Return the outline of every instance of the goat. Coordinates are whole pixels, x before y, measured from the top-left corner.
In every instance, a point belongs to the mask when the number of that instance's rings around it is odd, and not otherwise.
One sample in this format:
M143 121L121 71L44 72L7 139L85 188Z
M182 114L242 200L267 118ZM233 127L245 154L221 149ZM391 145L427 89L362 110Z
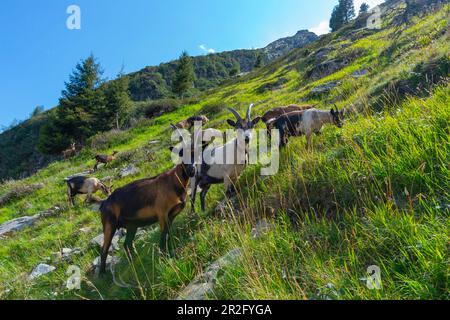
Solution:
M126 228L127 232L125 243L125 250L130 259L132 258L133 246L133 242L138 228L150 225L159 222L161 232L160 243L161 251L166 251L166 246L169 234L169 230L175 218L186 206L187 190L190 179L195 176L195 166L191 158L190 163L186 163L184 159L176 167L166 172L155 177L136 181L116 190L109 198L102 203L100 207L104 238L104 242L101 253L101 262L100 273L106 273L106 261L110 245L113 237L116 231L121 228ZM179 153L180 157L184 158L183 148Z
M285 114L290 113L296 111L302 111L314 108L314 106L312 105L306 105L302 106L294 105L289 105L287 106L274 108L268 111L262 116L262 120L266 125L275 119L276 119Z
M287 114L280 117L276 120L273 126L280 131L280 146L283 147L288 143L288 137L306 135L308 149L311 149L312 145L312 134L320 131L324 124L333 124L340 128L342 128L341 114L336 106L336 112L332 107L331 111L313 109L309 109L304 111L298 111Z
M75 204L75 196L79 194L87 194L85 202L91 201L93 194L100 190L108 197L111 193L112 186L108 187L102 182L96 178L91 178L83 176L77 176L75 177L69 178L65 180L68 186L68 196L69 202L73 207Z
M306 105L302 106L294 105L290 105L285 107L280 107L274 108L268 111L263 115L262 120L265 124L267 128L267 132L269 137L271 137L271 131L276 120L280 117L286 114L297 111L303 111L308 110L314 108L314 106L312 105Z
M98 165L101 164L105 164L105 166L114 161L116 156L119 153L116 151L114 151L112 155L96 155L94 159L96 160L96 163L94 167L94 171L96 171L98 169Z
M69 160L67 159L74 157L76 154L76 147L75 143L72 143L69 149L62 151L62 154L65 160Z
M261 119L261 116L251 120L251 113L253 105L250 105L244 120L235 109L229 108L229 111L233 113L237 121L228 120L228 124L238 130L238 136L220 147L212 149L208 159L203 159L200 168L197 172L195 182L192 186L191 195L192 210L194 211L197 188L202 189L200 194L202 211L205 211L205 204L207 192L213 184L219 184L223 183L227 196L231 195L234 190L235 183L246 165L246 158L248 151L249 143L252 137L252 130ZM224 159L232 159L232 163L227 163ZM243 139L246 143L241 143Z
M202 122L202 125L204 125L209 122L209 120L206 116L202 115L200 116L194 116L180 122L175 125L176 128L180 129L184 129L189 130L194 126L195 122Z

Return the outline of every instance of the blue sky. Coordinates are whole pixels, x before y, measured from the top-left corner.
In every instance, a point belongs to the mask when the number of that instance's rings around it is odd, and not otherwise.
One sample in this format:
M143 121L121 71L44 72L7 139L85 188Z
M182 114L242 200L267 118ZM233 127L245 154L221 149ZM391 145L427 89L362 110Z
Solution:
M135 71L147 66L176 59L182 50L186 50L192 55L198 55L235 49L262 47L279 38L294 34L301 29L309 29L321 33L327 32L327 24L331 11L337 0L317 0L313 1L287 0L116 0L42 0L38 1L22 0L2 0L0 15L0 126L8 125L15 119L25 120L36 106L42 105L47 109L56 105L62 89L76 63L93 52L105 70L104 77L113 78L124 64L126 72ZM81 8L81 30L70 30L66 28L67 7L73 4ZM381 0L368 0L373 4Z

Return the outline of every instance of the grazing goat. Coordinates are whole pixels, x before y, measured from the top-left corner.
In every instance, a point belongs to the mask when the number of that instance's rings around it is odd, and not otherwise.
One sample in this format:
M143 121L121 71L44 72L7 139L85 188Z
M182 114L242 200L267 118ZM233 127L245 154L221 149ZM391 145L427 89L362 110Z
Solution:
M228 142L223 146L212 149L210 155L204 158L196 175L195 183L192 185L191 194L192 209L194 211L197 188L202 189L200 194L202 211L205 211L206 195L212 185L224 183L224 185L227 196L231 195L234 191L235 183L245 167L249 144L252 137L252 130L261 119L261 116L251 120L251 113L253 104L248 109L245 119L243 119L235 109L229 108L238 121L228 120L228 124L237 129L237 137Z
M62 154L65 160L66 160L75 156L76 154L76 147L75 143L72 143L70 148L63 151L62 150Z
M274 108L268 111L263 115L262 120L265 124L267 128L267 132L269 137L271 137L271 131L276 120L280 117L286 114L297 111L301 111L308 110L314 108L314 106L312 105L306 105L302 106L294 105L290 105L286 107L280 107Z
M268 124L275 119L276 119L285 114L286 114L297 111L302 111L314 108L314 106L312 105L306 105L302 106L294 105L289 105L285 107L280 107L274 108L268 111L262 116L262 120L266 125Z
M112 155L96 155L94 159L96 160L96 163L94 167L94 171L96 171L98 167L99 164L105 164L105 166L114 161L116 156L119 153L116 151L114 151Z
M87 202L91 201L93 194L100 190L108 197L111 193L112 186L108 187L103 184L99 179L95 178L90 178L82 176L77 176L75 177L69 178L65 180L68 186L68 196L69 202L73 207L75 204L75 196L79 194L88 194L85 201Z
M127 254L131 258L133 250L133 242L138 228L150 225L159 222L161 231L160 244L161 251L165 251L171 225L175 218L186 206L187 190L190 179L195 176L195 166L192 158L190 163L185 163L184 158L178 166L162 174L155 177L136 181L121 188L116 190L108 199L103 202L100 208L103 227L104 238L104 242L101 253L101 262L100 273L106 273L106 261L110 245L113 237L116 231L121 228L126 228L127 232L125 243L125 249ZM184 150L181 150L178 156L183 157Z
M336 107L336 111L332 108L331 111L313 109L309 109L304 111L298 111L287 114L280 117L276 120L273 126L276 129L280 130L280 146L282 147L286 145L290 136L297 136L306 135L308 149L311 149L312 145L312 134L320 131L324 124L333 124L340 128L342 127L341 114Z
M176 124L175 127L179 129L184 129L189 130L194 126L195 122L202 122L202 125L204 125L209 122L209 120L206 116L202 115L200 116L194 116L187 119Z

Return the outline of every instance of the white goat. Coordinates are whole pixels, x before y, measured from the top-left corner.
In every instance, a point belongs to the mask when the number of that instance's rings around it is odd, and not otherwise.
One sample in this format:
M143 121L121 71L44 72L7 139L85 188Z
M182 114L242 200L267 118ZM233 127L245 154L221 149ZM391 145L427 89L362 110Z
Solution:
M237 137L227 142L225 145L205 151L200 168L197 172L195 182L192 186L191 195L192 209L194 209L197 188L201 188L201 205L203 212L205 209L205 203L206 195L212 185L224 183L225 191L228 196L233 193L235 184L245 167L249 144L252 137L252 130L257 123L261 120L261 116L251 120L251 112L253 105L250 105L244 120L235 109L229 108L236 118L237 121L228 120L228 124L237 129Z

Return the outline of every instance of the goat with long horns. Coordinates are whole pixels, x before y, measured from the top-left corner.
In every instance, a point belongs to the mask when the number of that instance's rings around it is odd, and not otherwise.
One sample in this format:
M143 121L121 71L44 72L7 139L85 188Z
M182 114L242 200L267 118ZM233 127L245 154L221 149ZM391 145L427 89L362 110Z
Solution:
M194 211L197 189L200 188L201 207L204 212L206 205L206 195L212 185L224 183L226 195L229 196L234 193L237 180L244 169L246 165L246 160L249 148L249 144L252 138L252 131L255 126L261 119L261 116L251 119L251 115L253 104L248 109L245 118L242 118L238 112L232 108L228 109L235 117L237 121L227 120L228 124L237 130L237 137L229 141L221 147L214 148L205 151L200 168L197 172L195 179L195 183L192 184L191 196L192 208Z

